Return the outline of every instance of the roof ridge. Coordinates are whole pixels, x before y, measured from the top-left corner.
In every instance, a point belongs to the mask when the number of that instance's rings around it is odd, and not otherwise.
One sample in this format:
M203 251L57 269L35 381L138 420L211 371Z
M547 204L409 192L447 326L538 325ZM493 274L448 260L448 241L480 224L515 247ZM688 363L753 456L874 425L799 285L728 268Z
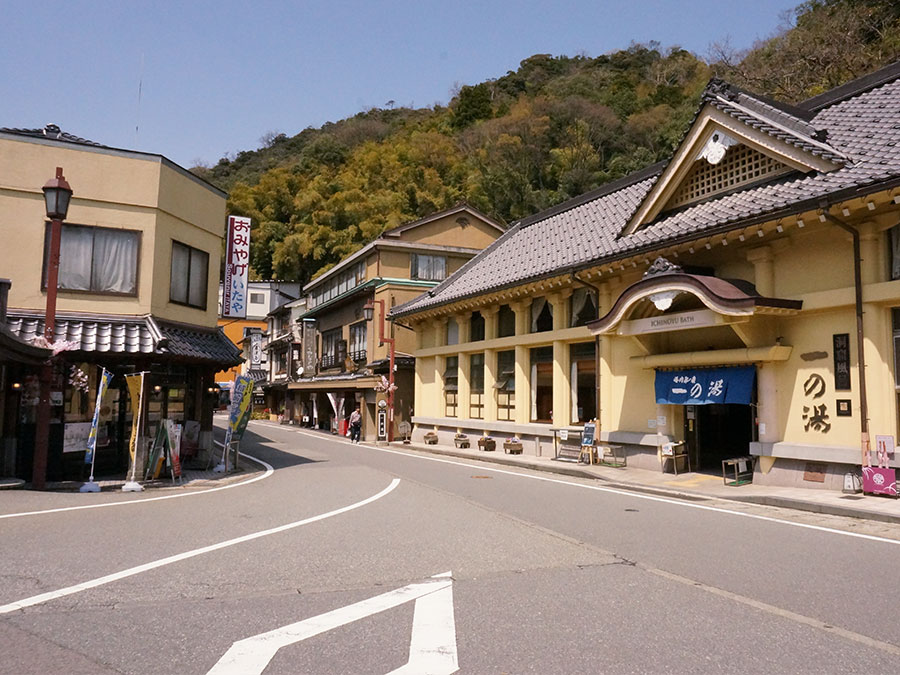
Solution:
M562 213L604 196L617 192L656 175L660 174L669 160L662 160L644 168L617 179L608 182L593 190L560 203L514 222L510 227L509 232L516 226L525 227L545 219Z
M900 78L900 61L895 61L874 72L857 78L823 93L800 102L798 106L810 111L816 113L832 105L842 102Z

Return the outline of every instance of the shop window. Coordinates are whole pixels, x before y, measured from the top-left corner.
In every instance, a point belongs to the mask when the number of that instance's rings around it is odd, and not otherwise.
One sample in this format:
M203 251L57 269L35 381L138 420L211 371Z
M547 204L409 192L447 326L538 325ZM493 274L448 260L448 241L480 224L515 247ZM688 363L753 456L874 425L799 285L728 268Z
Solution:
M444 381L445 417L456 417L458 405L458 356L446 357L446 365L443 379Z
M484 373L485 355L483 353L470 355L470 417L473 419L483 419L484 395Z
M81 291L101 294L137 295L137 275L140 241L140 233L136 231L63 224L61 232L58 288L62 290ZM45 237L43 287L46 288L47 265L49 257L50 229L49 224L45 231Z
M207 252L173 241L172 246L172 252L170 282L170 302L187 305L205 310L207 302L209 256Z
M498 336L502 337L515 336L515 314L509 305L504 304L500 306L498 313Z
M349 357L356 363L367 361L367 326L365 321L350 326Z
M494 386L497 394L498 421L514 421L515 393L515 350L510 350L497 353L497 367L498 377Z
M470 333L469 340L472 342L483 340L485 339L485 320L481 313L477 311L472 313L470 324Z
M552 347L531 348L531 422L537 422L548 423L552 422L553 378L553 352Z
M598 319L597 298L596 290L584 288L577 288L572 295L570 300L571 304L570 313L570 326L572 327L585 325L589 322Z
M597 408L596 387L596 350L594 342L570 345L570 353L571 371L570 376L572 403L571 420L576 424L584 424L595 417Z
M442 256L418 254L411 254L411 279L420 280L440 281L446 278L446 257Z
M531 333L550 331L553 329L553 318L552 307L545 297L541 296L533 299L531 307Z

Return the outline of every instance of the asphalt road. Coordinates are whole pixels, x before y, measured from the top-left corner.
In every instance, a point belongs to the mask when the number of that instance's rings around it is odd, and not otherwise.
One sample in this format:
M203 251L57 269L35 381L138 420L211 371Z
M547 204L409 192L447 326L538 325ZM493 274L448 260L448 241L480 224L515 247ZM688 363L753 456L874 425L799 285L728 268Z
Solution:
M473 673L895 673L900 671L900 591L895 576L900 553L900 528L707 500L685 501L610 489L601 483L391 449L352 445L347 440L265 423L251 423L242 450L275 468L269 476L214 491L180 489L86 495L16 491L0 493L0 516L102 503L108 506L0 518L0 673L325 673L454 672Z

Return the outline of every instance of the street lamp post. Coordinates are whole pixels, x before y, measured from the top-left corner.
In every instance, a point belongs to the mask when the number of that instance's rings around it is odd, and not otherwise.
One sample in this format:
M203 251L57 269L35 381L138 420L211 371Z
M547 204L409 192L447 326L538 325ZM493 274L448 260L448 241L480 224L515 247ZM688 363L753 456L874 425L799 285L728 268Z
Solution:
M51 221L49 253L47 267L47 289L44 336L49 345L54 342L55 321L62 222L66 217L68 208L73 191L64 177L62 168L56 167L56 176L43 186L47 218ZM51 400L50 393L53 371L53 364L49 360L42 365L40 376L40 391L33 459L32 487L39 490L45 488L48 454Z
M383 300L370 300L363 308L364 317L367 321L371 321L374 315L374 304L379 304L381 312L381 319L379 325L379 346L385 343L389 343L389 367L387 401L388 403L388 418L387 439L389 443L393 441L394 409L394 378L395 356L395 342L394 338L384 338L385 316L385 306Z

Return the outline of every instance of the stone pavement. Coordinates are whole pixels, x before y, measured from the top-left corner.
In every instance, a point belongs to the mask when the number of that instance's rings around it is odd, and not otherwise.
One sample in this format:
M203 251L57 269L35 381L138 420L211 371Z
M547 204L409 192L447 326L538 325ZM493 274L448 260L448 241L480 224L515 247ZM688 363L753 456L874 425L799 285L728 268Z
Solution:
M704 497L767 505L825 514L893 523L900 523L900 499L876 495L846 494L831 490L767 486L749 484L726 486L721 475L694 472L675 474L630 467L617 468L604 465L577 463L530 455L517 455L505 454L499 442L497 450L488 452L476 448L462 449L445 446L394 442L391 447L400 448L433 454L485 461L498 464L604 481L611 487L672 496Z

